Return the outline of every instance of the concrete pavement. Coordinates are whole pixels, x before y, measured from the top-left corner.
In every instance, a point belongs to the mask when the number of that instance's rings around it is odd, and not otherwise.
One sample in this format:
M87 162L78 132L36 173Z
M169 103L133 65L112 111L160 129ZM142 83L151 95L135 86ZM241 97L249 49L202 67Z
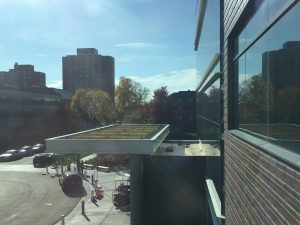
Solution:
M112 202L112 193L114 189L114 178L119 175L114 172L104 173L106 172L98 172L91 170L86 170L88 176L84 180L84 185L87 195L81 198L81 200L70 213L66 216L64 218L65 225L76 225L80 224L99 225L130 225L130 214L122 212L116 209L115 208ZM91 175L92 175L99 180L99 185L101 185L104 192L104 196L101 200L97 200L94 204L91 200L91 190L95 190L91 183ZM84 162L91 158L96 157L96 154L92 154L82 159ZM85 215L82 214L82 200L85 204ZM62 225L61 221L55 224L58 225Z

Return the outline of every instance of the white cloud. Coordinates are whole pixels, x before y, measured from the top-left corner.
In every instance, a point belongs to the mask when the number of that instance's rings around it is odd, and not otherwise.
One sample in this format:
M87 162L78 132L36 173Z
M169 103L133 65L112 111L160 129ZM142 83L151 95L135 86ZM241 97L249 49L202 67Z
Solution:
M57 88L61 89L62 87L62 80L56 80L54 81L46 86L49 86L47 87Z
M118 47L140 47L138 48L142 47L144 48L145 47L155 47L155 45L150 43L138 42L134 42L130 43L124 43L116 44L113 46Z
M159 74L145 77L132 76L128 75L129 76L125 75L123 76L128 77L140 83L145 87L149 88L152 92L157 89L163 86L167 86L167 91L168 89L169 94L180 91L193 90L195 90L196 86L196 69L194 68L189 68L191 69L186 69L178 71L172 71L168 73L163 74ZM117 83L119 82L119 79L116 79Z

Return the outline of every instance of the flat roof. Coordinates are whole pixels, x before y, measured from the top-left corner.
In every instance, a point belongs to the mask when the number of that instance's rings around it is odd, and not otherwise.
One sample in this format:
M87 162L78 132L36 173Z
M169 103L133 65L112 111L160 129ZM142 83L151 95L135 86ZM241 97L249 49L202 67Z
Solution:
M175 140L173 140L162 143L154 155L175 156L200 156L207 157L214 156L219 157L220 155L220 148L217 142L213 141L210 141L206 142L206 140L202 141Z
M169 133L169 125L165 124L114 124L107 126L98 128L48 139L46 141L47 152L64 153L66 154L71 153L83 153L114 154L153 154L159 147Z

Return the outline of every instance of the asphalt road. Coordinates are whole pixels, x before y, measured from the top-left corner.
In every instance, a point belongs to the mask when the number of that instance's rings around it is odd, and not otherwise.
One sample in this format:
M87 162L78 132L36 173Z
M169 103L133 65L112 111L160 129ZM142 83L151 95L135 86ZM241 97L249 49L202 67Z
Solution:
M84 192L78 193L73 193L72 196L68 196L62 191L58 182L58 178L51 178L50 175L42 175L42 171L46 169L37 169L32 166L32 157L28 157L14 162L4 163L0 163L0 181L1 185L0 192L0 224L19 225L52 225L59 221L61 215L66 215L72 210L79 201Z

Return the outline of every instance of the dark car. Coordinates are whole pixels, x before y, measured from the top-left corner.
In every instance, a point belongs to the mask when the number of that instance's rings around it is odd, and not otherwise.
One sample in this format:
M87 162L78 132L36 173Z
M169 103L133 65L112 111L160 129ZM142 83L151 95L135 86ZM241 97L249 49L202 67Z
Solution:
M45 152L46 148L45 149L45 145L39 143L33 146L32 147L33 152L36 153L41 153Z
M18 151L23 157L27 156L31 156L35 154L34 153L31 147L32 146L25 146L21 147Z
M36 168L44 168L48 166L52 165L53 161L53 154L45 153L39 153L41 154L37 154L33 159L33 166Z
M0 162L6 162L14 160L13 159L13 155L9 153L3 153L5 154L1 154L0 157Z
M52 153L39 153L41 154L37 154L33 159L33 166L36 168L44 168L48 166L50 166L56 161L60 159L62 159L63 155L56 154Z
M165 151L166 152L173 152L174 151L173 147L170 147L170 146L166 148Z
M83 181L81 177L78 173L70 171L66 171L63 175L59 180L59 184L61 185L63 191L70 191L76 189L81 189L83 185Z
M12 160L18 160L22 158L23 157L21 153L17 150L13 149L9 150L8 150L4 153L12 154Z

